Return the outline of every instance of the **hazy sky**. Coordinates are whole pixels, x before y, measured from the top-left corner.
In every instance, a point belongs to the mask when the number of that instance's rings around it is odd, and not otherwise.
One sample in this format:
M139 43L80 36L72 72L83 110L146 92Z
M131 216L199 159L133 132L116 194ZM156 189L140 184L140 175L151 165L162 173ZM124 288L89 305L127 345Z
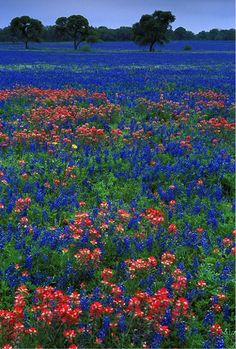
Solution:
M80 14L86 17L89 21L90 25L97 26L106 26L112 28L116 28L120 26L129 26L138 21L143 14L150 14L157 10L169 10L176 16L176 20L173 24L173 28L181 26L196 33L202 30L208 30L214 28L226 29L234 27L235 4L235 0L0 0L0 28L9 25L11 19L17 16L28 15L34 18L40 19L44 25L54 24L57 17L75 14Z

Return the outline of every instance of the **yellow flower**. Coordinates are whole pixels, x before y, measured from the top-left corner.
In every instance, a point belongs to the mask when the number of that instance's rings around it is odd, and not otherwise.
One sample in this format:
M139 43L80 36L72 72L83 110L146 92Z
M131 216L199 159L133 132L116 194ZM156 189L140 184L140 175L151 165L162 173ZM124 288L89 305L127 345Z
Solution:
M72 149L77 149L78 148L76 144L72 144Z

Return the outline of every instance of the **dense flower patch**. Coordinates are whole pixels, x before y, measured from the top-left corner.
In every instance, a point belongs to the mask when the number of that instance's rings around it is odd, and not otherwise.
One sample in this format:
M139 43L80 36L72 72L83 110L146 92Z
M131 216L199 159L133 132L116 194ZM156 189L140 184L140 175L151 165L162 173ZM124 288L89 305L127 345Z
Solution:
M0 90L0 247L1 255L0 278L0 345L4 348L133 348L228 348L233 346L234 316L234 259L235 255L234 204L234 113L231 96L226 92L230 89L199 88L166 91L163 84L156 96L138 94L123 96L105 92L73 87L44 88L24 86Z

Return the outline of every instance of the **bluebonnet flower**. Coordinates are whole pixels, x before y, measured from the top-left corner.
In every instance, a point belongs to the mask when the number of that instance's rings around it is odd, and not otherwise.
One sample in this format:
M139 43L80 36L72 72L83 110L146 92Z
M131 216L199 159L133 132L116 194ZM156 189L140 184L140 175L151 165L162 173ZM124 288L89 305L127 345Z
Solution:
M152 343L150 349L159 349L163 340L163 336L159 333L156 332L152 337Z
M174 281L174 277L173 276L169 276L166 282L165 286L168 290L170 293L172 291L172 287L171 287Z
M199 260L198 257L194 256L192 264L192 269L193 267L192 273L196 273L198 269L200 262L199 264Z
M82 296L80 299L80 306L82 311L88 311L89 309L89 302L87 297L86 296Z
M219 277L221 281L226 281L229 277L233 268L232 268L229 266L224 266L221 273Z
M176 324L177 331L177 335L179 339L183 342L186 340L186 327L185 322L181 322Z
M203 349L208 349L212 348L212 343L211 342L213 341L209 340L205 340L207 341L204 341L203 345Z
M218 225L218 222L217 217L215 211L216 210L210 209L208 212L207 218L207 222L213 229L217 229Z
M221 349L225 348L225 344L224 339L222 336L217 336L215 339L215 346L213 346L217 349Z
M172 318L172 314L170 309L167 309L163 318L161 321L161 325L167 325L167 326L171 324Z
M203 321L205 325L213 325L215 321L215 316L213 312L214 311L209 310L206 314Z
M127 328L126 324L126 320L124 315L122 313L119 317L118 324L118 328L120 332L125 332L126 328Z
M107 331L109 328L110 322L110 318L107 316L106 315L103 319L102 328L98 331L97 336L100 340L104 341Z
M153 247L153 235L149 234L146 240L146 246L148 251L151 252Z
M228 321L230 318L230 306L228 304L224 304L223 307L223 316L225 321Z
M96 301L100 300L100 291L98 287L96 287L93 289L93 293L92 300L93 302Z
M32 267L33 262L33 258L30 254L29 256L27 256L25 260L24 267L27 269L31 269Z

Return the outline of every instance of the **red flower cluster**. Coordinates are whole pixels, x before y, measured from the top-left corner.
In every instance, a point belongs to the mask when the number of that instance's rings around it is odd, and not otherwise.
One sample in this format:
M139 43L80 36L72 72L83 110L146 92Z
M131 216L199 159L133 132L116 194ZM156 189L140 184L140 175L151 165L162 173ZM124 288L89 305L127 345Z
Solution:
M154 256L150 256L145 260L140 258L136 260L133 260L127 259L125 262L128 267L128 269L132 276L135 276L135 273L139 271L147 269L148 270L152 267L156 267L157 263L157 261L155 257Z
M100 249L99 248L95 248L92 252L90 249L86 248L81 248L83 249L79 249L78 252L73 256L75 257L77 262L82 266L85 264L91 262L89 261L96 263L100 262L101 255L102 253Z
M29 197L25 197L27 198L20 198L16 201L14 210L16 213L20 213L25 209L29 207L31 203L31 198Z
M89 126L89 124L84 124L83 126L77 127L76 132L77 137L84 139L88 139L88 140L97 142L98 141L107 137L105 134L104 129L99 129L94 126Z
M225 118L221 117L217 117L215 118L211 118L211 119L207 121L208 125L209 125L215 128L220 129L234 129L235 127L235 122L229 123Z
M93 303L92 303L90 307L89 316L93 317L96 316L100 316L104 314L109 314L113 313L114 309L113 308L109 306L105 307L99 302L98 301Z
M8 146L10 142L9 141L9 136L6 134L0 131L0 147L4 147ZM1 128L1 124L0 126Z
M189 304L187 299L182 297L180 298L178 298L176 302L172 311L172 318L174 322L177 321L178 321L183 318L188 318L190 314L189 313Z
M162 254L161 259L161 264L165 267L169 268L175 261L176 259L175 255L169 252L166 252Z
M222 335L223 331L220 325L221 324L214 324L210 329L210 331L213 336L217 336Z
M147 208L144 213L143 213L140 215L146 218L146 219L154 225L159 224L163 222L164 222L164 215L160 210L152 208Z
M17 341L22 336L26 334L32 335L37 333L37 329L33 327L26 327L24 324L24 312L26 304L25 299L28 293L27 287L23 285L17 289L15 296L14 306L12 311L6 310L0 310L0 323L1 333L3 333L7 341Z

